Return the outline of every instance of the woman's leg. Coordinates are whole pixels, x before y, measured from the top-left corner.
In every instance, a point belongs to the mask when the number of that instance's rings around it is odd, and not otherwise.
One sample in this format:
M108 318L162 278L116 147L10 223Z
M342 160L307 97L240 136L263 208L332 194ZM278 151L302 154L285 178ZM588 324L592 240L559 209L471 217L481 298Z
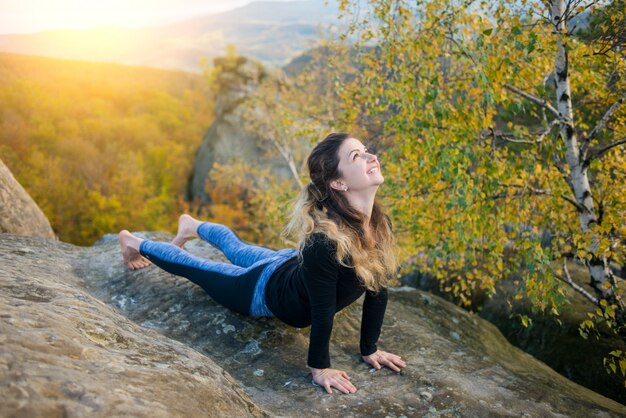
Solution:
M214 301L234 311L244 314L248 314L254 294L255 286L260 275L266 265L262 263L258 263L245 268L226 263L213 261L195 256L172 244L145 240L141 244L139 250L142 255L164 270L176 275L187 278L204 289Z
M185 242L190 239L198 237L204 240L224 253L227 258L234 264L243 267L247 267L261 261L277 255L277 251L262 247L245 243L229 228L221 224L199 221L185 214L179 217L178 232L172 243L182 248Z
M119 236L122 253L130 254L134 253L144 257L163 269L173 274L185 277L202 287L215 301L230 309L248 315L254 294L254 290L258 279L266 264L258 263L245 268L240 267L227 263L216 262L197 257L172 244L143 240L134 236L127 231L122 231Z
M277 251L260 246L248 244L241 240L233 230L221 224L206 222L202 222L197 229L198 236L223 252L226 257L234 264L243 267L247 267L263 260L269 259L277 255Z

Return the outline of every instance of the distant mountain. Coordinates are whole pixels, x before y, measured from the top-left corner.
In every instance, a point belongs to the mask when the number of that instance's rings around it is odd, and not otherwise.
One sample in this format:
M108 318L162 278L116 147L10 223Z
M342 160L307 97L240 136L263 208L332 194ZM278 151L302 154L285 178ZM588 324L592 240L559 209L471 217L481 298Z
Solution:
M33 34L0 35L0 51L32 55L153 67L199 71L201 58L211 59L223 54L228 44L234 44L239 54L255 58L268 65L281 66L302 52L310 48L323 31L328 31L330 25L339 26L337 0L331 0L327 6L323 0L287 2L260 1L223 13L201 17L166 26L141 29L103 28L88 30L73 30L49 31Z

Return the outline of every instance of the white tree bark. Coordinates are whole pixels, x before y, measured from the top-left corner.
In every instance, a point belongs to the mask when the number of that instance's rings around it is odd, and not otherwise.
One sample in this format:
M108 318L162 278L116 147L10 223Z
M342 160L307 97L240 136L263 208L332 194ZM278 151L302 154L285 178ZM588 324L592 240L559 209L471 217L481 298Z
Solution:
M586 233L593 225L598 223L597 212L593 200L587 172L587 165L581 156L581 152L575 130L571 97L567 43L567 20L565 15L569 0L554 0L549 2L552 22L555 28L557 48L555 59L555 68L557 88L557 105L560 121L560 135L566 146L566 161L569 168L571 184L577 205L581 231ZM612 287L605 287L606 282L614 283L614 279L610 270L607 258L604 254L599 254L598 241L594 236L591 252L593 258L587 263L592 279L592 285L601 296L609 299L613 297Z

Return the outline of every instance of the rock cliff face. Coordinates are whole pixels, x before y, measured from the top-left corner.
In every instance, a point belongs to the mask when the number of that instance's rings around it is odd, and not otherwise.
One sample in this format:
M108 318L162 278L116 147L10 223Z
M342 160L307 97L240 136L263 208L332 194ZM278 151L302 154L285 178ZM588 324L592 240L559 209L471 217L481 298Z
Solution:
M215 59L215 67L224 68L217 76L216 83L219 87L215 107L215 120L204 136L196 157L190 181L187 198L207 203L210 199L205 189L205 182L215 162L224 164L235 158L243 159L245 162L271 166L276 174L285 177L290 175L288 166L279 159L263 157L263 151L257 144L257 139L243 128L243 106L246 98L257 89L259 85L265 78L274 76L266 71L260 63L251 59L243 57L239 57L233 61L222 58Z
M27 235L44 237L49 238L55 238L55 235L48 220L41 210L30 196L18 182L4 163L0 159L0 233L12 233L22 235Z
M107 236L88 249L44 239L4 234L0 237L0 313L0 380L4 386L0 394L0 416L261 416L302 416L304 411L313 416L505 417L617 417L626 415L626 407L575 384L508 343L493 325L439 298L414 289L400 288L392 292L379 347L402 355L409 365L400 375L386 369L374 372L358 358L360 308L357 304L337 314L331 344L333 367L348 371L359 392L352 395L328 394L313 385L305 365L309 331L290 328L275 319L254 319L235 314L215 304L198 286L153 267L131 272L122 265L115 236ZM201 241L187 243L189 251L208 258L224 260L220 253ZM156 239L172 238L166 235L147 234Z

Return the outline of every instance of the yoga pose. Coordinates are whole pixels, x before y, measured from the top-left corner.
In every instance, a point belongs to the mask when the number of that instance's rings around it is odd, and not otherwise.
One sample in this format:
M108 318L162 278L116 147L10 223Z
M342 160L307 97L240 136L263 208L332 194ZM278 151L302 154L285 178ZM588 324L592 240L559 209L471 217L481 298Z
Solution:
M311 326L307 365L311 370L314 382L332 393L332 387L346 393L355 393L356 389L346 372L330 368L329 343L335 314L364 294L360 341L360 351L364 361L377 369L386 366L398 373L407 364L398 356L376 348L387 303L387 285L397 266L393 250L393 238L389 219L375 199L376 190L384 182L377 157L369 152L358 139L344 133L332 133L315 147L307 161L311 180L302 190L286 231L298 237L298 248L276 251L244 243L233 231L223 225L199 221L186 214L180 217L177 236L169 243L140 239L124 229L118 235L124 261L130 269L139 269L153 263L167 271L187 278L202 287L215 301L232 310L253 316L273 316L294 327ZM211 261L191 255L182 248L186 240L200 237L222 251L232 264Z

